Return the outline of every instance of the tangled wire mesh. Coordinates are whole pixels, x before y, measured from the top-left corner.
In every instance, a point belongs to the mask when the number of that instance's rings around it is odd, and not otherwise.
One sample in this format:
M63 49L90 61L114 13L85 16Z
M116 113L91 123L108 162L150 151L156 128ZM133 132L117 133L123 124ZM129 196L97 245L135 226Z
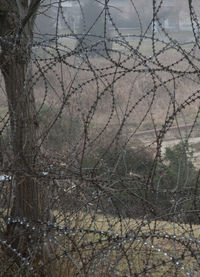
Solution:
M77 276L193 276L199 276L200 241L199 166L198 156L200 131L199 126L200 100L199 80L200 64L199 37L200 31L198 2L187 0L184 5L190 19L190 31L186 40L184 32L175 32L166 27L161 16L174 2L165 0L151 1L148 21L144 23L143 14L144 2L129 0L126 4L137 19L139 27L128 31L118 26L114 11L120 9L111 1L30 1L29 12L23 17L23 1L12 1L19 4L16 9L17 20L14 16L11 1L7 1L12 12L12 22L8 29L3 24L11 11L6 9L6 1L0 1L0 43L1 47L0 66L1 70L0 83L0 132L0 276L46 276L50 277ZM41 22L37 27L37 17L46 17L53 30L40 32ZM37 14L32 36L24 27ZM79 16L79 27L75 28L75 18L66 12L73 8ZM22 36L22 32L27 32L30 37Z

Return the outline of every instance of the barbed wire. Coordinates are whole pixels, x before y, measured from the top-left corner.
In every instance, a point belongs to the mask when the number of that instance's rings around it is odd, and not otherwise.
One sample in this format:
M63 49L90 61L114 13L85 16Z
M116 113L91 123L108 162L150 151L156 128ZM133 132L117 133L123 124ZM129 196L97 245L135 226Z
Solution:
M26 42L23 32L21 19L11 24L18 24L8 32L3 33L0 27L0 66L1 70L0 87L0 153L0 276L45 276L49 277L76 276L199 276L199 226L200 214L199 197L199 165L197 161L199 156L199 59L199 30L198 3L188 0L181 9L188 13L190 32L170 30L163 22L162 13L167 0L153 0L151 6L151 18L144 24L145 19L141 7L145 8L145 1L125 1L131 16L137 17L139 28L126 31L120 28L114 12L113 1L41 1L44 7L37 13L46 17L47 23L52 26L40 34L39 26L33 30L33 41ZM5 70L9 56L20 72L20 63L27 66L23 78L22 91L17 93L14 102L10 101L9 88L6 78L10 73ZM164 149L164 143L173 128L178 144ZM26 150L30 140L29 128L35 130L33 149ZM4 15L4 11L0 0L0 24ZM15 145L20 146L19 137L22 144L22 150L16 152ZM14 84L21 80L10 79L10 84ZM40 210L40 217L35 216L34 211ZM17 122L23 114L22 126ZM74 27L78 16L79 28ZM26 216L31 208L33 216ZM33 199L37 205L33 208ZM27 102L29 109L25 111Z

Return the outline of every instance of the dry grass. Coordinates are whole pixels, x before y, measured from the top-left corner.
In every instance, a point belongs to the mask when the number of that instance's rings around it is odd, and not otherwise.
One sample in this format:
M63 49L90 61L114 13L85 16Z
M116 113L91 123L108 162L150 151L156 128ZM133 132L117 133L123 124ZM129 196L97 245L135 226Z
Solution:
M125 61L126 57L122 55L120 62L124 69L119 68L118 73L115 73L116 68L112 62L101 58L89 58L90 64L96 72L94 75L86 61L81 64L79 59L71 57L67 60L67 64L50 66L46 63L41 62L40 66L44 72L44 77L38 76L38 64L34 70L36 74L34 77L36 102L40 105L44 101L44 105L59 109L62 105L63 101L66 101L66 107L63 112L77 115L82 118L89 116L89 110L93 112L92 108L99 96L98 103L95 107L94 114L91 121L90 126L98 126L103 127L109 120L109 124L120 124L126 112L127 116L126 125L138 126L142 122L141 129L148 129L153 127L153 122L159 127L163 125L166 118L167 112L172 113L174 108L176 108L194 92L198 90L198 84L193 76L189 79L185 76L176 80L175 85L171 74L164 71L156 73L156 82L157 88L154 92L154 86L151 75L145 72L138 73L131 71L133 61ZM180 112L176 117L180 124L186 121L192 123L198 109L198 100L183 111ZM182 55L175 50L169 50L164 53L159 55L158 59L162 66L166 67L171 64L182 58ZM4 115L5 98L3 81L0 97L1 103L0 115ZM184 59L172 68L183 71L189 67L188 62ZM143 67L135 58L136 68L140 69ZM152 91L148 96L138 102L148 91ZM113 61L119 62L117 56L113 56ZM166 87L162 84L166 81ZM172 105L175 100L175 107ZM125 76L122 72L126 72ZM145 118L143 116L148 113ZM151 47L148 44L147 48Z
M145 114L151 104L151 115L149 112L143 122L144 129L153 125L152 118L158 126L163 126L168 109L172 113L174 108L172 104L176 100L176 107L186 100L192 93L198 90L198 83L193 79L188 79L184 75L182 79L177 79L175 89L173 79L167 82L165 88L162 83L172 78L171 74L163 72L158 73L156 82L158 87L155 92L152 91L149 96L144 99L132 110L133 106L137 103L139 99L149 91L154 90L152 78L149 74L140 72L139 74L127 71L126 76L120 77L121 73L116 74L114 79L115 66L108 71L112 74L110 76L107 71L104 77L105 69L113 64L100 58L91 58L90 61L94 68L103 68L97 74L95 78L91 71L89 72L80 70L81 68L88 69L87 63L85 63L77 70L65 65L62 66L65 91L62 91L59 81L53 70L49 70L45 75L49 83L48 90L48 94L46 100L47 105L57 106L61 105L64 95L68 97L68 102L70 109L77 113L80 108L87 117L88 112L96 101L97 95L101 94L101 99L95 108L95 113L92 122L93 124L102 126L107 122L111 114L113 100L116 102L110 124L118 124L123 119L126 109L129 115L126 121L127 124L133 124L137 125L142 121ZM182 111L178 116L178 120L183 123L185 119L190 122L193 120L198 108L198 101ZM174 50L159 56L159 60L164 67L182 57ZM44 94L44 87L41 79L37 85L36 94L36 98L38 102L42 101ZM178 63L175 68L183 71L189 65L186 61ZM132 66L132 62L127 62L123 64L129 70ZM57 65L54 69L59 76L60 69ZM68 63L72 65L76 62L72 59ZM81 85L81 90L77 89L77 85ZM98 76L98 88L96 83ZM77 74L75 80L72 79ZM114 85L109 87L114 81Z
M50 123L64 103L63 113L66 117L70 115L77 116L84 122L89 124L87 136L91 139L108 123L114 130L113 125L120 125L125 115L127 116L125 127L137 127L141 122L141 129L151 129L154 123L159 127L163 125L169 112L169 115L194 92L198 90L199 83L192 74L175 80L170 73L165 70L155 73L155 86L151 75L144 70L144 66L137 57L132 56L132 61L126 60L126 54L120 57L116 54L112 58L114 62L99 58L89 58L89 65L86 60L81 64L80 60L72 57L67 59L67 63L60 65L53 65L41 62L40 65L44 73L43 78L38 74L38 67L34 66L34 83L37 108L43 103L54 111L48 119ZM101 277L114 276L115 271L120 276L133 276L138 273L142 276L162 276L165 272L165 276L185 276L191 267L198 265L188 246L192 245L194 251L198 250L198 243L192 244L191 239L198 239L200 234L199 227L157 220L149 221L142 219L120 218L103 214L98 211L87 213L82 211L66 214L56 211L55 215L59 226L64 224L69 228L97 230L93 232L83 234L77 231L73 237L61 235L56 237L57 245L57 250L49 262L47 254L39 261L39 265L45 266L51 263L51 267L46 267L50 271L53 266L56 273L52 277L77 276L82 268L91 272L94 270L93 276ZM196 101L178 114L176 119L181 124L186 121L193 121L198 109L199 101ZM164 68L182 57L176 50L171 49L163 54L159 55L159 61ZM4 86L1 80L0 107L0 115L3 117L7 110L5 102ZM173 69L184 71L190 65L184 60L175 65ZM148 44L143 44L140 54L149 55L153 53ZM0 267L4 266L6 259L2 254L1 258ZM170 260L173 256L181 264L175 264ZM135 61L136 68L142 71L134 72L133 67ZM161 49L162 45L157 44L157 51ZM115 131L108 140L111 140L115 135ZM117 232L121 238L116 241ZM17 265L15 263L12 270L16 270ZM108 241L108 232L112 232ZM76 246L75 251L72 246L73 242ZM184 258L179 258L184 252ZM103 235L97 231L104 231ZM128 233L128 237L122 237ZM181 270L183 264L185 269ZM116 65L119 66L116 72ZM38 265L33 264L37 269ZM152 68L156 66L152 63ZM48 272L46 276L51 276Z
M145 276L154 276L158 277L165 273L165 276L174 276L175 272L179 272L177 276L188 276L187 273L197 262L194 257L191 256L190 248L188 246L190 242L190 237L198 239L200 232L199 226L193 226L193 228L189 225L163 221L154 221L150 222L142 220L128 219L129 218L119 221L119 218L98 213L99 214L88 214L81 212L75 215L75 224L73 224L73 216L71 219L72 227L87 229L89 225L90 230L104 231L104 235L96 233L85 234L83 240L88 242L88 247L83 248L83 256L87 260L95 256L97 259L101 259L99 255L107 248L109 244L107 240L107 236L106 232L111 232L113 239L113 245L117 246L107 253L106 260L99 261L98 265L95 272L95 276L112 276L107 263L115 265L115 270L120 274L120 276L132 276L140 272L146 272ZM115 234L119 234L122 238L124 234L129 234L128 237L122 239L123 246L120 246L120 240L114 243ZM97 243L94 249L89 242ZM130 237L134 237L133 230L137 236L135 240ZM172 258L176 261L178 261L177 265L172 262ZM198 249L194 242L193 250ZM77 241L81 237L77 236ZM101 240L100 245L97 241Z
M43 251L43 256L37 262L33 259L30 263L40 276L59 277L70 277L81 276L81 271L84 276L91 276L92 269L94 276L100 277L113 276L113 272L117 272L119 276L133 276L139 274L142 276L153 276L158 277L163 275L169 277L176 275L185 277L190 270L194 267L198 267L196 259L191 253L191 248L194 254L199 248L197 243L200 233L200 229L198 225L181 224L170 222L155 220L150 221L139 219L135 219L125 218L121 220L117 217L94 212L86 213L81 211L75 214L69 213L62 215L59 211L54 212L59 226L65 225L70 229L75 230L84 229L95 230L96 232L83 233L78 231L60 235L56 232L51 234L55 237L56 244L54 252L49 250L50 244L45 245L47 252ZM13 262L7 270L7 276L14 276L15 273L22 277L32 276L29 271L19 271L21 270L17 263ZM2 272L6 269L6 265L9 265L8 260L1 252L0 257L0 267ZM45 275L40 275L42 271Z

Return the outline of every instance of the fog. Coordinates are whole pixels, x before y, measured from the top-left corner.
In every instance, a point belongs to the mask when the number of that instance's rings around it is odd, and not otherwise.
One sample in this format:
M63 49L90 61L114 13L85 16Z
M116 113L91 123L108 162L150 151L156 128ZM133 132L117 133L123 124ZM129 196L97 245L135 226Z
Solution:
M61 12L57 18L57 12L58 2L57 2L49 8L48 4L52 2L51 0L45 0L37 17L35 28L35 37L43 39L45 34L48 39L55 35L56 30L62 33L81 34L92 33L93 35L102 36L105 22L106 24L107 31L117 30L115 29L128 30L133 31L137 29L144 32L147 30L151 31L153 14L154 12L155 26L155 31L158 31L163 28L169 31L175 32L184 31L192 31L188 0L164 0L160 5L160 1L156 1L156 7L153 8L152 1L144 0L109 0L106 9L105 6L105 1L86 0L76 1L60 1L60 8ZM194 0L193 3L196 18L200 17L200 5L198 4L198 0Z

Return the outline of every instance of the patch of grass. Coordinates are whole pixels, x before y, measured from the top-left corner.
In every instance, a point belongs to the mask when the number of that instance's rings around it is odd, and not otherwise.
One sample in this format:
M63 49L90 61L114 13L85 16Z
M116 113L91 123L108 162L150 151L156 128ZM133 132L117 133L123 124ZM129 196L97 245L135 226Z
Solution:
M185 247L179 240L172 239L175 234L177 238L181 238L183 236L189 240L191 236L191 231L190 226L186 224L178 225L180 224L161 221L154 222L156 221L148 222L143 220L123 219L120 223L118 218L101 214L86 214L80 211L79 216L80 228L89 228L98 231L110 232L110 223L113 227L112 230L113 234L109 237L105 234L98 233L94 234L80 234L79 240L83 236L84 242L88 242L88 246L82 248L82 257L86 263L89 259L92 264L99 264L95 267L94 276L112 276L113 270L121 276L134 276L134 274L140 274L146 276L153 276L158 277L164 274L168 277L174 276L176 273L180 276L185 277L194 265L196 262L195 257L192 257L188 247L188 251ZM131 230L137 230L141 224L141 229L137 234L136 238L130 239L127 236L122 239L116 238L115 232L116 233L123 237L123 234L131 234ZM193 231L192 235L198 238L199 236L199 226L197 226ZM77 241L77 245L84 245L84 243ZM157 234L157 236L151 236L151 234ZM106 257L105 259L101 258L101 255Z

